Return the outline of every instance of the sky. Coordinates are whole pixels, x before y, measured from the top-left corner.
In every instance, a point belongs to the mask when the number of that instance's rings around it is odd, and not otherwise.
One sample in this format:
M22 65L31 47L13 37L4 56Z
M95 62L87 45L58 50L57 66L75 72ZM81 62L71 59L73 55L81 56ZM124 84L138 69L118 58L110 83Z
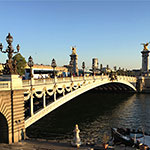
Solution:
M7 44L5 39L9 31L14 38L13 45L14 49L18 43L21 46L20 53L25 57L26 61L30 55L33 57L34 63L45 64L51 64L52 59L55 58L58 66L67 65L70 62L71 46L76 46L77 50L79 69L83 61L85 61L86 67L91 68L92 64L92 58L98 58L99 64L108 65L113 68L114 66L131 69L137 69L141 68L142 59L141 54L143 47L140 43L145 43L150 41L150 1L136 0L104 0L65 0L15 0L0 0L0 41L4 46L5 51ZM0 53L0 63L4 63L8 55Z

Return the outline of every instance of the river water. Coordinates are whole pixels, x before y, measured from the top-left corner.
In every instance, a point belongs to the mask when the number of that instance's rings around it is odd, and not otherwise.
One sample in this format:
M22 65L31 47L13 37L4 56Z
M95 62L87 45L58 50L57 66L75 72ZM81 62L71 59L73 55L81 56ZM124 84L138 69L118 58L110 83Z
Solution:
M141 128L145 131L150 132L150 94L142 94L120 93L102 93L94 91L91 91L81 95L60 107L43 118L33 125L27 129L27 135L30 137L49 139L54 140L58 140L61 142L65 140L69 142L73 139L73 131L75 124L79 125L81 139L85 142L90 141L102 141L104 135L108 135L110 138L110 128L113 127L136 128Z

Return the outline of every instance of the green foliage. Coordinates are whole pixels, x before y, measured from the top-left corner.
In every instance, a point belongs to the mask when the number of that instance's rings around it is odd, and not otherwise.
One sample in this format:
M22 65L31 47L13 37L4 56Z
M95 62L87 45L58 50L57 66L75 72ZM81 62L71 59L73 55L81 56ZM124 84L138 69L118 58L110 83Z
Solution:
M24 57L19 53L17 53L13 58L13 60L16 60L17 68L17 73L22 76L25 72L26 61Z

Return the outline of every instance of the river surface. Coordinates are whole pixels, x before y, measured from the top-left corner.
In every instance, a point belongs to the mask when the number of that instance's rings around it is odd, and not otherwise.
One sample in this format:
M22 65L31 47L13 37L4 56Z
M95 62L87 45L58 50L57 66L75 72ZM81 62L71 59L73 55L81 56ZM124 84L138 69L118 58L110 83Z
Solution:
M110 138L110 128L113 127L136 128L141 128L145 131L150 132L150 94L142 94L120 93L103 93L91 91L81 95L60 107L55 110L37 122L27 129L27 134L29 137L40 138L55 140L59 140L60 142L64 141L71 141L73 137L73 131L76 123L79 125L81 139L85 142L90 141L102 141L104 135L108 135Z

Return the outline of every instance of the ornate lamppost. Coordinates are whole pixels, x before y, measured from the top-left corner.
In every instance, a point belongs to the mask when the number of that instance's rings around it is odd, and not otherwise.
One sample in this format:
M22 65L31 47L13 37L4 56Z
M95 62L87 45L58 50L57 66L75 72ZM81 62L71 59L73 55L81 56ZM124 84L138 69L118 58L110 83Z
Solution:
M56 76L55 71L56 65L57 67L55 59L53 57L51 65L53 69L54 77Z
M109 71L109 65L107 65L106 68L106 73L108 76L110 72Z
M19 43L16 48L17 50L18 51L14 51L14 49L12 45L13 39L13 38L10 34L9 32L7 38L6 36L6 40L8 44L8 45L6 49L7 50L3 50L2 51L3 47L2 43L0 43L0 51L3 53L8 53L8 60L6 60L6 63L4 69L4 74L10 75L11 74L17 74L16 69L17 68L16 65L16 61L14 61L12 60L13 54L18 53L20 49Z
M51 65L53 69L54 79L54 83L56 83L56 73L55 69L57 66L55 59L53 57Z
M103 66L104 65L100 64L100 74L102 74Z
M84 77L85 71L85 62L82 62L83 75Z
M114 75L116 75L117 67L115 66L114 65L113 70Z
M31 88L31 92L30 105L30 112L31 116L34 114L33 109L33 94L32 90L33 92L32 81L33 77L32 68L34 64L32 57L30 56L28 59L28 65L30 68L30 78Z
M83 75L83 79L85 80L85 62L82 62Z
M114 76L117 81L117 68L118 67L114 66Z
M33 59L31 56L28 58L28 65L30 68L30 79L33 78L32 68L34 64Z

